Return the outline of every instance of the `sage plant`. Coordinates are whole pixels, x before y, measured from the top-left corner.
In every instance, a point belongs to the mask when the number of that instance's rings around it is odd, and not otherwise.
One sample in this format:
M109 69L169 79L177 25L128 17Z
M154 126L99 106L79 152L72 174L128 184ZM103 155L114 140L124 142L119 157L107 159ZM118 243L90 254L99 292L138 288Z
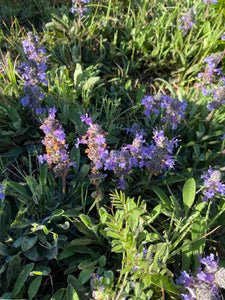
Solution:
M65 139L66 136L64 131L59 123L55 118L56 108L49 108L49 115L42 124L40 128L44 131L45 137L42 142L45 145L47 153L39 156L40 163L47 162L50 169L53 165L53 171L56 176L61 176L63 180L63 198L64 198L66 186L65 178L69 171L70 166L76 166L75 162L70 162L69 154L67 150L68 146Z
M46 75L45 70L46 72L46 67L45 63L47 58L44 56L45 50L43 47L39 47L38 42L38 38L36 34L36 36L31 32L27 32L28 39L23 41L23 49L25 54L27 58L27 62L22 62L19 68L21 74L23 79L25 80L24 87L25 96L21 100L22 106L26 107L30 107L34 114L41 114L46 112L46 109L41 106L41 102L44 98L44 94L40 90L40 85L47 85Z
M218 287L225 288L225 268L218 266L219 258L215 260L215 256L212 252L208 257L202 257L198 255L200 263L200 266L197 273L196 277L188 274L187 271L183 271L180 276L176 281L177 284L182 284L189 293L189 295L182 293L183 299L186 300L198 300L213 299L218 300L222 299L220 295Z

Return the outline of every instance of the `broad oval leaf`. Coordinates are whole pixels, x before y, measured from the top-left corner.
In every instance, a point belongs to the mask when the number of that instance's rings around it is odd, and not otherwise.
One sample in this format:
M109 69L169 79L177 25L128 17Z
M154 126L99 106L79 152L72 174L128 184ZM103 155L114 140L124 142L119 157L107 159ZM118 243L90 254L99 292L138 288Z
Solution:
M23 251L26 251L33 247L37 241L37 237L36 235L34 236L25 236L22 242L22 243L21 247Z
M189 178L185 183L183 189L183 201L185 209L185 215L187 216L190 209L195 199L196 191L196 184L194 178Z

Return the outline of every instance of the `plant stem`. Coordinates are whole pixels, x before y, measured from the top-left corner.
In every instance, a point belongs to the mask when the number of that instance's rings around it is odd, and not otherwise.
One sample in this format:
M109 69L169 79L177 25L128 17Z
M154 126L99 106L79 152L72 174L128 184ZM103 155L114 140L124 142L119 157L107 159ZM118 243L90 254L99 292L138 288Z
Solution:
M211 119L215 111L215 109L214 107L206 119L205 122L209 122Z
M66 175L62 176L63 186L62 192L62 196L61 200L63 201L65 197L66 193L66 180L65 176Z

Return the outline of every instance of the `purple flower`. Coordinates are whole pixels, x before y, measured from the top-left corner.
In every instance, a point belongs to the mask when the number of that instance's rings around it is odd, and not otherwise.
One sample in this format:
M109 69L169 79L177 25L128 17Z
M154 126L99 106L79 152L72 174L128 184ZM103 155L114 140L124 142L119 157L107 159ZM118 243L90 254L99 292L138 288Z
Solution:
M188 291L190 295L181 294L184 299L200 300L209 299L216 299L221 300L220 294L218 288L218 287L225 287L225 282L224 277L225 269L218 266L218 257L216 261L214 259L214 254L211 253L208 257L202 257L198 254L199 259L201 264L205 265L204 269L200 266L196 277L191 276L185 271L182 272L180 277L176 281L177 284L182 284Z
M194 18L196 17L195 10L192 8L190 8L188 12L183 15L178 21L180 23L179 28L179 29L183 29L183 34L185 34L192 28L194 23L196 23L195 19Z
M0 198L1 200L5 200L5 187L2 186L2 184L0 184Z
M216 194L221 194L223 197L225 194L225 183L224 185L221 181L220 183L221 177L221 172L218 170L214 170L210 167L207 172L203 175L202 174L201 178L204 178L204 187L205 185L204 192L203 192L205 197L204 200L212 199L215 195Z
M71 8L71 12L74 13L76 13L82 17L84 13L85 11L86 13L88 9L87 7L83 7L82 4L89 4L89 0L72 0L73 5L75 5Z
M218 0L203 0L205 4L217 4Z
M160 93L153 96L147 96L143 98L141 103L145 106L145 111L144 113L147 117L151 115L152 111L154 114L159 115L160 110L163 111L163 115L161 119L162 122L172 125L172 129L176 129L178 127L177 126L184 117L184 112L188 104L184 101L182 102L175 98L174 99L168 96L165 96Z
M21 77L25 80L24 86L25 96L21 101L21 104L25 107L30 107L35 114L40 114L45 112L45 109L41 107L40 99L44 99L44 95L40 92L39 87L40 83L41 84L47 85L46 74L45 75L46 68L45 63L46 59L43 55L45 51L43 47L38 47L38 37L34 36L32 32L29 31L27 35L28 39L22 42L25 55L27 56L28 60L26 63L22 62L19 68L19 70L22 75Z
M86 123L89 126L87 130L87 134L84 136L79 140L78 141L76 145L82 144L86 144L88 147L85 152L88 154L88 158L91 160L91 164L92 172L94 173L99 169L103 167L103 164L108 155L108 151L106 148L106 142L105 137L106 133L103 130L101 126L96 123L93 123L91 117L87 115L86 116L82 115L81 116L81 121Z
M49 108L49 115L41 126L40 128L45 132L45 137L43 143L46 147L47 153L38 157L40 163L44 163L42 162L46 160L50 168L53 163L54 167L53 170L56 175L64 176L68 173L70 166L75 164L70 162L69 154L66 150L68 146L66 143L65 138L65 134L57 119L56 121L55 118L56 108Z

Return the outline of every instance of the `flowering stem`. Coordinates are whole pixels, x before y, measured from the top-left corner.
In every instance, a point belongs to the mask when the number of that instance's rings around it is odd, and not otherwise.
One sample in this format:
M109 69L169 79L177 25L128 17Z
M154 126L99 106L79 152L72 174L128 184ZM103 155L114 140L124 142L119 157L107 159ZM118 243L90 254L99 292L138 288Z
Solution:
M211 163L213 164L214 163L222 156L225 154L225 148L220 154L213 159Z
M62 192L62 196L61 200L63 201L65 197L66 191L66 180L65 176L66 175L62 176L63 186Z
M214 107L208 116L205 121L208 122L210 121L215 111L215 109Z
M225 54L225 48L224 51L223 51L219 60L217 64L219 64L224 56Z
M148 177L147 183L146 186L148 186L150 181L151 181L151 180L153 173L154 172L151 172Z
M194 99L194 103L195 103L199 94L199 89L196 94Z
M204 20L205 20L208 14L209 9L209 5L208 3L204 16Z
M81 26L81 12L82 10L81 3L79 3L79 11L80 9L79 18L79 29Z
M115 299L115 300L119 300L120 298L120 296L123 291L124 287L126 283L127 277L129 272L126 272L126 273L123 280L120 290L118 293L118 294Z

